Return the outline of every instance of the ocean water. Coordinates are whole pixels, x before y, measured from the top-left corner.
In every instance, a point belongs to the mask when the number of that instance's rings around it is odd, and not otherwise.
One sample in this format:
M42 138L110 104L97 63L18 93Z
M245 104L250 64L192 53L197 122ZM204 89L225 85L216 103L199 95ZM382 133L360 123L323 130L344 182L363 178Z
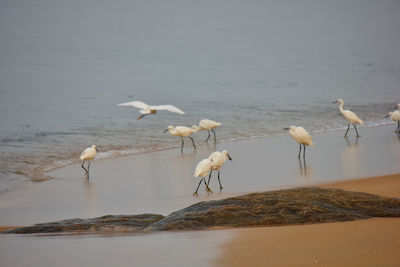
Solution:
M329 131L346 127L346 123L338 111L338 105L331 103L339 98L344 98L345 107L353 110L370 126L391 123L383 117L400 102L400 1L390 0L287 0L249 1L233 0L201 1L185 0L116 1L88 0L81 1L41 0L4 0L0 5L0 191L9 190L20 183L50 179L44 172L79 161L80 151L95 143L101 151L97 158L108 158L169 148L180 147L180 139L161 132L170 124L192 126L205 117L223 123L217 132L218 142L286 133L282 129L291 125L302 125L311 132ZM116 104L140 99L148 104L173 104L185 111L186 115L163 112L137 121L138 110ZM194 137L196 143L204 142L207 132L199 132Z

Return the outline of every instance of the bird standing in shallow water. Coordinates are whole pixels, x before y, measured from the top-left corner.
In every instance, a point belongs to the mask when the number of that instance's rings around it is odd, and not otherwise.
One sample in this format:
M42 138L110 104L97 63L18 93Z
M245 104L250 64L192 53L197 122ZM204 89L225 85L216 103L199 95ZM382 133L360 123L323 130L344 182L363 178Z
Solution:
M210 183L211 175L213 170L219 171L218 172L218 179L220 187L221 190L223 188L221 183L220 180L220 170L226 161L228 159L232 161L232 159L228 153L228 151L226 150L221 151L223 152L216 151L211 154L210 153L209 160L213 161L212 162L212 165L210 173L209 172L208 184Z
M214 135L214 143L216 143L216 134L214 129L217 127L221 126L221 123L216 122L208 119L204 119L199 122L199 130L207 130L208 132L208 136L205 142L209 142L208 141L210 137L210 131L212 131Z
M206 186L206 190L209 192L212 192L209 187L205 179L205 178L212 167L212 161L209 159L204 159L198 163L195 170L194 177L201 177L201 179L196 190L193 194L193 195L197 195L198 190L202 182L203 180Z
M363 121L353 112L349 110L344 110L343 108L344 102L341 98L336 101L332 103L340 103L339 108L339 109L341 113L349 123L345 134L344 137L347 137L347 134L350 128L350 124L352 124L353 125L356 132L356 137L360 137L360 135L358 133L356 126L356 124L363 125Z
M183 138L186 137L190 138L193 144L195 151L196 149L196 147L193 139L190 135L197 132L198 131L198 127L195 125L191 128L184 126L179 126L175 127L171 125L164 131L165 134L168 130L169 131L171 135L181 137L182 142L181 149L181 153L183 153L183 150L184 142Z
M399 109L392 111L394 112L390 112L386 115L385 119L386 118L390 117L392 121L397 121L398 125L395 131L396 133L400 132L400 104L398 104L398 107Z
M83 161L81 167L85 170L87 179L89 179L89 171L90 163L95 157L98 151L96 145L92 145L91 147L87 148L81 153L80 158ZM89 161L88 162L87 170L84 166L85 161Z
M297 141L300 144L298 157L300 160L301 149L302 144L303 146L303 159L305 159L305 156L306 146L314 146L314 144L311 137L307 131L302 127L290 126L289 128L285 128L285 130L289 130L289 132L293 139Z
M140 109L140 113L143 114L136 119L140 120L145 116L152 114L156 114L158 110L166 110L172 112L174 112L180 114L185 114L183 111L176 107L172 105L166 105L150 106L143 102L139 101L134 101L130 102L118 104L118 106L132 106Z

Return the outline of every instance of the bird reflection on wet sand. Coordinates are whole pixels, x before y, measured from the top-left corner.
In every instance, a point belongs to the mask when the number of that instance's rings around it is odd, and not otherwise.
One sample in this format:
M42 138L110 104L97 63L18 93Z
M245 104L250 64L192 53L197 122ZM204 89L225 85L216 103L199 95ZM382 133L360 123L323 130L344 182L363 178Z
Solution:
M100 210L99 203L99 197L98 192L96 186L96 184L92 183L88 180L84 180L83 182L84 204L85 211L87 216L96 216L98 213L99 208Z
M342 155L342 167L345 172L355 176L355 175L361 167L360 164L360 149L359 138L357 137L351 138L347 137L345 138L346 142L346 146L343 148Z
M359 137L355 137L354 139L355 139L354 141L350 141L350 138L349 137L345 137L346 142L347 146L347 147L351 148L352 147L357 147L358 145L358 143Z
M313 177L313 167L311 165L307 165L305 159L302 160L301 158L298 159L299 165L299 169L298 173L299 177L304 178L309 178Z

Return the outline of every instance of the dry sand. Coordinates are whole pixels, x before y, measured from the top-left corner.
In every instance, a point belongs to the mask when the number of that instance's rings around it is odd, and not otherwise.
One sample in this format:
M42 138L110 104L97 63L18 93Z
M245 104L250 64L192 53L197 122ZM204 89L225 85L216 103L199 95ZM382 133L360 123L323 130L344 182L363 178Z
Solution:
M293 226L237 229L235 237L225 243L223 255L215 262L219 266L308 266L312 265L331 266L400 266L400 218L375 218L371 219L348 222ZM326 184L321 187L329 187L340 188L345 190L360 191L391 197L400 197L400 174Z

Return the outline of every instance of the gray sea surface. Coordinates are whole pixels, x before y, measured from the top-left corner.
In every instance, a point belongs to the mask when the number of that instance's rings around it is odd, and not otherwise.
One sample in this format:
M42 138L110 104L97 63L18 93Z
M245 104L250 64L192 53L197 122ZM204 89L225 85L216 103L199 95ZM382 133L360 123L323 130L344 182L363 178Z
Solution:
M206 117L223 123L217 132L219 142L263 136L284 134L282 129L291 125L303 126L311 132L329 131L348 126L333 101L343 97L346 107L354 111L370 126L392 123L383 117L400 102L400 1L392 0L300 0L241 1L237 0L198 1L188 0L112 1L92 0L74 1L48 0L3 0L0 5L0 191L9 190L21 183L48 179L44 172L79 161L79 154L88 146L96 144L101 152L97 158L108 158L181 146L180 140L162 132L169 124L191 126ZM149 104L172 104L185 111L186 115L164 112L137 120L138 110L116 104L140 99ZM200 132L194 136L196 142L204 142L207 132Z

